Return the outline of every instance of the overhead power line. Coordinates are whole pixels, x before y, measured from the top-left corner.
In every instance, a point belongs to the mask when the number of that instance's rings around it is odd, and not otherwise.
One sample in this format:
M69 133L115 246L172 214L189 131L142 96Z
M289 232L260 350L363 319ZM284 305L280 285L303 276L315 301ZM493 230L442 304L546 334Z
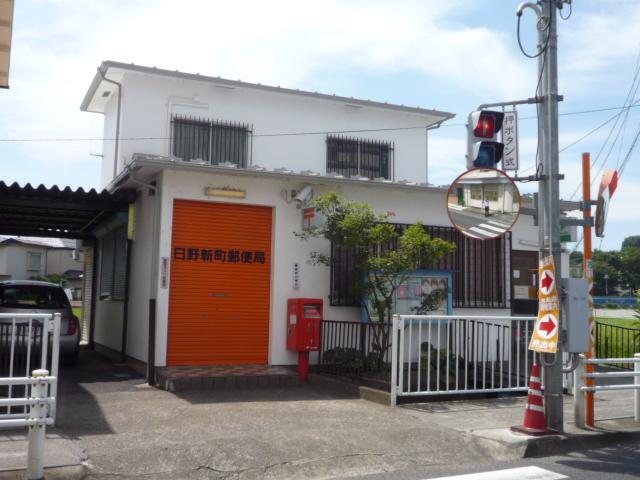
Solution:
M430 128L431 126L420 125L416 126L379 128L365 129L322 131L298 132L280 132L260 134L254 134L253 138L262 137L295 136L358 133L389 131L416 130ZM115 138L101 137L53 137L49 138L43 137L38 138L0 138L0 142L70 142L93 141L115 141ZM640 101L630 106L603 107L605 108L559 113L560 116L578 115L633 108L640 107ZM163 137L126 137L118 139L122 141L151 140L168 140L172 137L161 136ZM440 126L440 128L462 126L467 125L463 123L448 123ZM520 117L520 120L529 120L536 119L536 116Z

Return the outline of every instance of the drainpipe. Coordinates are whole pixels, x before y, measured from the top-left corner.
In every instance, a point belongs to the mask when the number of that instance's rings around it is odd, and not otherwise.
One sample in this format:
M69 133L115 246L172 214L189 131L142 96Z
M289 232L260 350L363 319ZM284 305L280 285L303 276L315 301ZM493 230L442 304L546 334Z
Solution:
M98 72L99 72L103 80L109 83L116 85L118 89L117 119L116 127L115 150L114 157L113 178L115 178L117 174L117 167L119 148L120 119L121 115L121 90L122 86L119 82L106 78L104 71L98 68Z

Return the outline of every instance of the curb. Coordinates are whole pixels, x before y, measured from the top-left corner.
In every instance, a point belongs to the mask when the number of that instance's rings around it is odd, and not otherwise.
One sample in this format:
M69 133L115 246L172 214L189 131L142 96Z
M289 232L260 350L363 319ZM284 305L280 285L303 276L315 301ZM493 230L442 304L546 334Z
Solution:
M588 449L600 448L620 443L636 442L640 440L640 431L622 432L606 432L590 434L584 434L554 435L547 437L540 437L532 439L528 439L527 446L524 452L523 458L537 457Z
M87 473L85 466L78 464L80 465L70 465L51 467L45 467L44 472L44 478L47 480L81 480L85 478ZM0 480L24 480L26 476L26 469L20 469L18 470L0 470Z
M527 436L523 434L512 433L509 428L502 429L480 430L469 433L496 454L496 459L509 458L528 458L541 457L567 453L582 450L606 447L614 444L634 442L640 441L640 431L593 432L582 434L561 434L541 436Z

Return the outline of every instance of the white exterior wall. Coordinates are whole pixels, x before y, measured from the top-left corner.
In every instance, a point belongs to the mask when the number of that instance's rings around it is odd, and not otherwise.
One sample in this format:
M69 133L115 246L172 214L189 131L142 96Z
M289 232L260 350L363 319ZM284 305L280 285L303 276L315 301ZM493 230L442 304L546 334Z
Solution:
M309 252L314 250L329 251L329 243L319 239L312 242L304 242L294 236L293 232L300 231L302 223L302 213L293 203L287 204L280 195L282 189L299 189L303 184L295 180L214 175L206 175L202 173L168 170L164 172L162 186L161 230L158 260L163 257L171 258L171 230L174 199L183 199L253 204L273 207L274 228L273 233L271 315L270 321L269 360L271 364L296 364L296 355L285 348L286 299L297 297L312 297L323 298L325 306L325 318L339 320L360 320L360 309L352 307L330 307L329 302L329 267L308 265ZM395 210L394 222L411 223L421 221L430 225L448 226L449 222L445 207L446 192L416 191L364 186L340 185L327 184L313 187L316 195L339 189L348 199L367 201L377 211ZM169 288L161 289L158 282L157 311L156 364L161 366L166 364ZM247 190L247 198L243 200L219 199L204 196L204 186L227 185ZM292 283L292 269L294 261L300 264L300 290L294 290ZM132 295L131 302L149 301ZM140 321L138 317L130 316L129 323Z
M45 271L47 248L34 245L10 244L0 246L0 275L7 276L5 279L18 280L24 280L37 275L43 275ZM40 267L36 270L27 268L28 256L28 252L39 253L41 257Z
M49 249L47 253L46 266L46 274L62 274L68 270L83 270L84 267L83 254L81 250L77 260L72 257L74 249L56 248L54 249Z
M115 141L116 136L117 114L117 103L118 101L117 94L113 93L105 108L103 131L103 143L101 167L101 173L102 187L105 187L114 175L114 158L116 142ZM117 90L114 85L114 92L117 92Z
M426 124L426 115L362 106L348 106L343 103L301 96L240 87L232 89L218 87L210 82L201 82L126 71L122 79L123 89L120 137L125 138L144 138L148 139L120 141L120 159L128 163L133 153L141 153L168 156L170 152L170 118L176 114L251 124L254 132L252 163L271 169L285 167L296 171L311 170L326 174L326 134L260 138L260 134L302 132L316 132L413 127ZM427 138L425 129L399 130L345 134L350 137L395 142L395 178L425 183L427 172ZM113 178L113 145L105 141L102 175L102 185L106 186ZM116 98L115 91L105 113L105 138L115 138ZM119 161L118 172L124 167Z
M154 233L154 207L157 197L149 195L148 189L142 189L139 193L135 203L135 237L131 245L131 259L129 283L129 306L127 340L126 351L127 355L147 363L148 333L148 321L149 311L148 304L152 289L152 257Z

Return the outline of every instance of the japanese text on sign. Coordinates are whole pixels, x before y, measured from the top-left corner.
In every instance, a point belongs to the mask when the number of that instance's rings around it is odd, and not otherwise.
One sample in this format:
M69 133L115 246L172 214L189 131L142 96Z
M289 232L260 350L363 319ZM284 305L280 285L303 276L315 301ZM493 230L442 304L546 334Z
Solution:
M254 251L234 249L223 249L217 248L213 249L193 247L184 247L180 246L174 248L173 256L174 260L179 260L196 262L215 263L228 263L235 264L239 263L246 264L266 264L266 256L264 251Z
M559 326L560 304L557 290L555 274L555 267L553 256L549 256L541 259L539 265L539 282L538 297L539 301L538 316L529 346L530 350L546 353L553 353L557 352L559 332Z
M504 112L502 132L502 143L504 144L503 159L503 170L518 170L519 165L518 156L518 122L517 111Z

